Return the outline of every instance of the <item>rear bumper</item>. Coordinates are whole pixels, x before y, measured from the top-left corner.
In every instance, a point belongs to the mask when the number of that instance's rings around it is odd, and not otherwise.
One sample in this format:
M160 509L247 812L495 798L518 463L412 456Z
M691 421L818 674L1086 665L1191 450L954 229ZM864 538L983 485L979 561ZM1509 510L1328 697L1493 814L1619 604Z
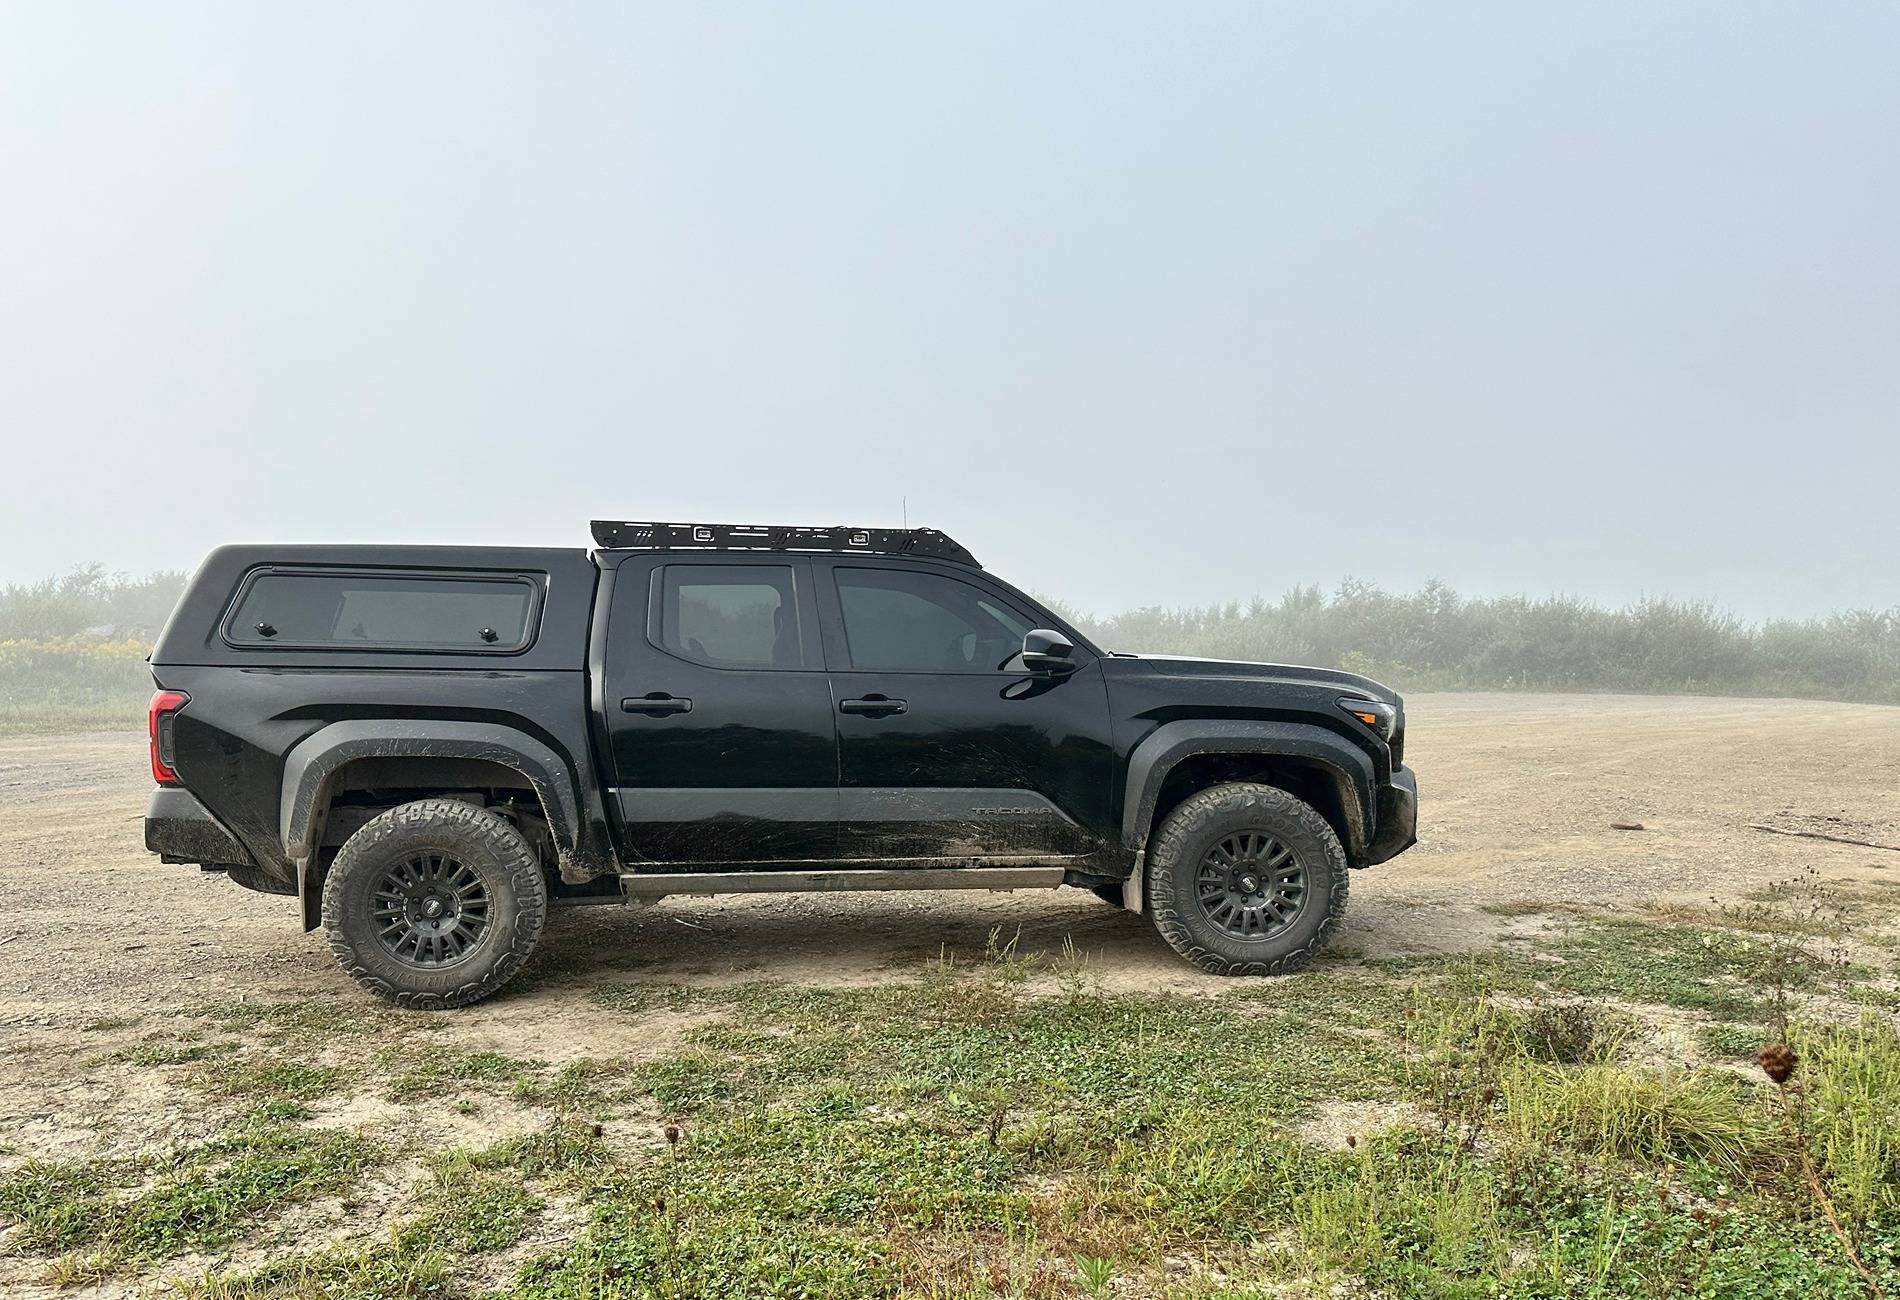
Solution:
M158 787L149 800L144 824L146 848L168 863L199 863L209 866L256 865L252 856L231 832L187 790L179 787Z
M1391 859L1417 842L1417 783L1415 773L1409 768L1401 766L1394 770L1390 784L1380 788L1378 794L1376 834L1367 849L1366 865L1374 865Z

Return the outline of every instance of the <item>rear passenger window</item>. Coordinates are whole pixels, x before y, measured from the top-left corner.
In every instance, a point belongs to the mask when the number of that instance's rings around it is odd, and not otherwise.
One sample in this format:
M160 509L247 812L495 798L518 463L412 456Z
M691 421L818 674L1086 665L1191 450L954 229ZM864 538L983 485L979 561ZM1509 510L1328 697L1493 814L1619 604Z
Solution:
M801 669L803 665L797 609L790 566L700 565L668 565L663 572L660 628L663 647L681 657L716 667L764 669Z
M256 575L243 589L225 628L226 640L238 646L403 650L439 650L506 653L523 649L531 642L539 586L530 578L516 575L484 577L392 572L318 572L268 571Z

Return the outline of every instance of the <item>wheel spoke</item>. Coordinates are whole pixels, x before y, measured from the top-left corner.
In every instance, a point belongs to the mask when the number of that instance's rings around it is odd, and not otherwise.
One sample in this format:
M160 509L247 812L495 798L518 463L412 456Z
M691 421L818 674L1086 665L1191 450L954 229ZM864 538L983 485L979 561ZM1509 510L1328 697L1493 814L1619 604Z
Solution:
M458 962L477 948L490 921L490 897L480 872L451 854L421 849L388 866L369 897L369 914L377 938L386 951L405 964L426 968Z
M1271 938L1287 928L1303 911L1307 889L1305 871L1292 847L1264 830L1244 829L1227 834L1207 849L1195 870L1191 888L1205 920L1235 939L1249 940Z

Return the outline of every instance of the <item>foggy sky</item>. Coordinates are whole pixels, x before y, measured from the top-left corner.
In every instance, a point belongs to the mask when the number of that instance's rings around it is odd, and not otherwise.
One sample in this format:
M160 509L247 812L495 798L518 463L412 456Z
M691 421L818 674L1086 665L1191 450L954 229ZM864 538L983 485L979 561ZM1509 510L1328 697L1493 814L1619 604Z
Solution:
M225 540L372 540L586 544L589 517L877 524L935 524L1017 583L1091 610L1211 601L1354 575L1404 589L1437 575L1472 593L1705 596L1752 617L1900 603L1893 501L1900 451L1900 11L1890 4L1144 5L99 4L16 1L0 7L0 580L31 579L91 558L128 571L187 566Z

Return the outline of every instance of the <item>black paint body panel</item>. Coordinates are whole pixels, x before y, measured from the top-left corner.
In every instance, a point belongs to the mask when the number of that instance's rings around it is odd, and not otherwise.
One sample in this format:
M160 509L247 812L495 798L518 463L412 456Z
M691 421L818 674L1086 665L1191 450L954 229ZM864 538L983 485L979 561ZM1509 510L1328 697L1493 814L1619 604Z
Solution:
M836 854L837 749L830 684L823 668L782 670L711 667L664 650L651 615L661 569L708 563L703 557L636 555L616 566L600 675L602 704L623 842L631 861L745 863L826 859ZM802 629L816 625L809 566L802 557L746 557L751 566L779 564L792 570ZM627 711L622 702L654 695L691 701L690 711L655 715ZM820 663L814 634L806 659Z

